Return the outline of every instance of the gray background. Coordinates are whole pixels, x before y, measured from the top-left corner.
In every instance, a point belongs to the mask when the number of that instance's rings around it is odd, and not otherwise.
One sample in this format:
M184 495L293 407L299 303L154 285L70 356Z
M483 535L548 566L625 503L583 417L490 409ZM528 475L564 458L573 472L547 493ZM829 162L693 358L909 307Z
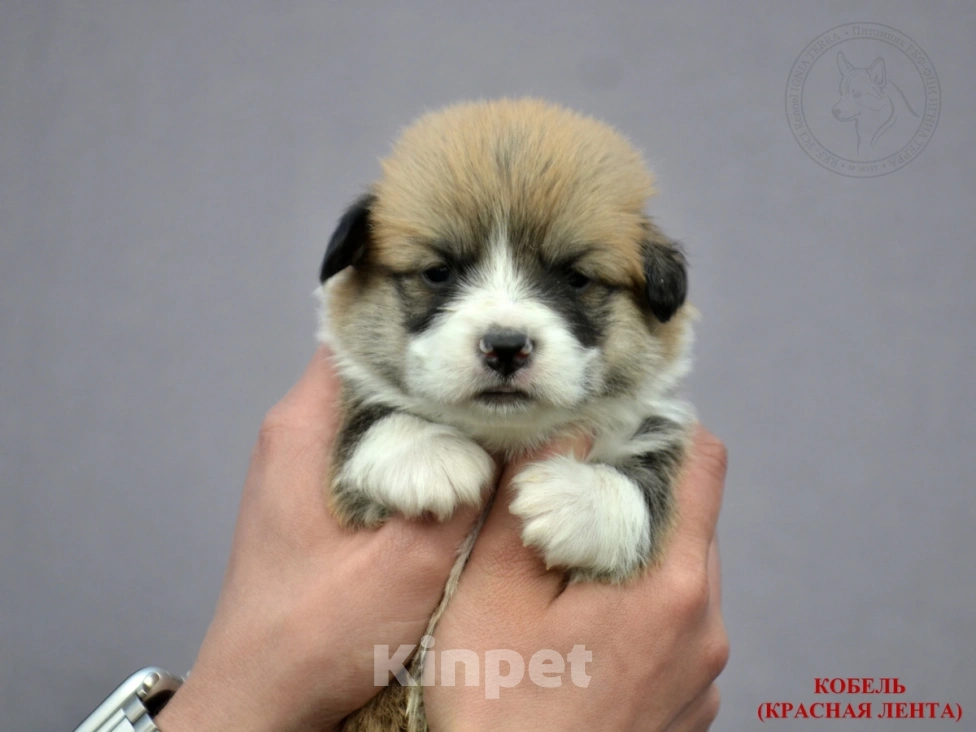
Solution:
M722 522L726 618L733 646L718 731L759 729L755 708L763 701L813 702L815 676L898 676L908 686L907 700L958 702L976 719L976 604L974 460L976 214L973 142L976 11L972 3L757 1L593 2L396 3L1 0L0 22L0 727L12 730L68 729L128 673L149 662L180 671L192 661L216 599L247 459L260 418L298 375L313 350L313 288L326 237L342 207L370 181L396 130L426 108L462 98L528 92L559 100L615 123L644 148L660 176L662 193L651 209L668 231L686 242L693 265L693 298L704 314L690 389L704 420L731 448L731 468ZM942 116L932 142L912 164L885 178L853 179L827 172L806 156L790 134L783 105L787 76L796 55L821 31L853 20L890 24L914 38L931 56L942 84ZM946 723L805 723L815 729L944 730Z

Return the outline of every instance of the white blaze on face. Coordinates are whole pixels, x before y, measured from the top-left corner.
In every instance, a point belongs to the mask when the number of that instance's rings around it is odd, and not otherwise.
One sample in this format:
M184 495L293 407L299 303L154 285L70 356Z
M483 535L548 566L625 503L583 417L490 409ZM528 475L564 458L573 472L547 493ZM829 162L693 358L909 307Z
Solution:
M485 366L478 347L481 339L490 331L502 329L523 332L532 340L533 348L530 362L511 376L507 383L552 406L572 407L586 395L587 377L596 364L598 350L584 348L571 332L569 325L560 314L534 296L531 284L516 268L504 236L496 236L486 258L478 264L451 304L435 318L427 329L413 338L408 347L405 380L410 393L445 402L460 402L501 383L500 377Z

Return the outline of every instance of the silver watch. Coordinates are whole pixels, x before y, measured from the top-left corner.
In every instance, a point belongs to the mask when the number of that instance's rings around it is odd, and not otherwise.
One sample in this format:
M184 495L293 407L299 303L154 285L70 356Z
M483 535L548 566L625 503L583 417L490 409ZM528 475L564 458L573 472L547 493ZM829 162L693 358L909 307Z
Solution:
M158 713L183 682L183 679L156 667L147 667L135 673L124 682L76 728L74 732L160 732L152 719Z

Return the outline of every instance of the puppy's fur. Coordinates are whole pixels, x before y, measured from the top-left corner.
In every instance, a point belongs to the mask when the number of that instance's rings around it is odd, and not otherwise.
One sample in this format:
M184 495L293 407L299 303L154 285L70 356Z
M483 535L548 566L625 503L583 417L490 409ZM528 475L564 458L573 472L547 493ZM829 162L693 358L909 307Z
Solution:
M659 557L673 517L673 485L682 462L694 413L675 393L690 364L692 307L686 303L686 262L680 249L643 212L654 182L634 147L605 124L544 101L519 99L462 104L424 115L406 131L382 165L382 176L343 216L328 245L321 271L320 339L332 346L343 383L343 425L336 443L329 493L334 514L348 526L371 528L395 512L411 517L448 518L459 505L484 505L495 471L494 457L509 458L567 432L591 433L594 445L583 462L561 455L530 464L515 478L512 511L523 521L523 542L537 549L548 566L567 570L570 580L626 581ZM393 685L346 723L346 730L425 729L420 688ZM474 532L463 548L430 631L449 600L474 539Z

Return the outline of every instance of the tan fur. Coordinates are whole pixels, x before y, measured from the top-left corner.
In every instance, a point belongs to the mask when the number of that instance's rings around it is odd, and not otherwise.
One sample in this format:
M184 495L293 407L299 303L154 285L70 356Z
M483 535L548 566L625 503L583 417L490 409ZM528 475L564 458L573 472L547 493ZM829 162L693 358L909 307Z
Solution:
M374 188L378 200L373 212L377 258L396 271L420 268L429 256L422 244L434 240L461 247L476 246L479 232L472 230L473 223L483 221L487 212L541 230L541 251L560 251L587 245L597 248L594 269L609 281L622 284L643 281L640 253L633 244L643 236L643 206L654 190L653 179L635 149L619 134L603 123L561 107L530 99L464 103L425 115L405 131L390 155L382 162L383 176Z
M652 322L652 330L661 345L661 350L666 360L670 361L677 357L683 344L683 340L689 331L689 325L697 319L699 314L692 304L688 302L666 323ZM645 221L648 244L652 246L668 246L673 241L649 220Z
M407 728L406 705L407 688L394 682L385 687L364 706L344 720L341 729L345 732L398 732Z
M391 353L401 353L405 347L405 334L396 319L389 316L399 310L396 294L392 284L378 271L367 267L349 271L347 277L334 285L330 294L330 310L333 314L332 320L334 329L346 347L372 363L387 359ZM357 325L366 322L373 324L373 329L368 333Z
M683 345L689 331L689 327L699 316L698 310L690 303L685 303L667 323L653 323L653 333L661 345L661 350L665 360L669 362L675 359L682 350Z

